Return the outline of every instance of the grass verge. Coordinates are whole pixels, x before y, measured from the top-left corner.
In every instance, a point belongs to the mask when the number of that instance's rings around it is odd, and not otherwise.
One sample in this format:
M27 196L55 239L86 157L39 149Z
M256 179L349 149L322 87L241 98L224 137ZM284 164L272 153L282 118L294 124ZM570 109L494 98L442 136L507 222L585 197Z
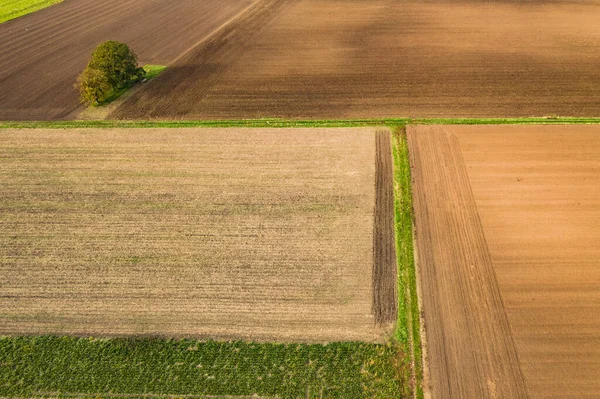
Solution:
M417 292L417 284L413 245L413 212L410 169L405 127L394 127L392 131L392 147L394 162L395 219L398 272L398 322L396 327L395 336L400 343L404 352L410 356L412 374L411 379L415 397L423 399L422 381L423 377L422 348L420 333L420 319Z
M39 337L0 337L0 397L62 397L161 396L170 395L201 396L206 395L275 397L288 398L395 398L399 389L398 369L399 347L393 344L386 345L349 342L325 344L289 344L179 340L169 340L154 338L119 338L103 339L43 336Z
M225 120L183 120L163 121L159 120L139 121L82 120L74 121L0 121L0 128L53 128L59 129L72 128L170 128L193 127L242 127L257 128L274 127L278 128L285 127L329 127L402 126L410 124L515 124L600 124L600 117L581 118L577 117L537 117L535 118L469 118L435 119L391 118L369 119L335 120L297 120L275 119Z
M5 0L0 2L0 23L8 21L53 5L62 1L63 0Z

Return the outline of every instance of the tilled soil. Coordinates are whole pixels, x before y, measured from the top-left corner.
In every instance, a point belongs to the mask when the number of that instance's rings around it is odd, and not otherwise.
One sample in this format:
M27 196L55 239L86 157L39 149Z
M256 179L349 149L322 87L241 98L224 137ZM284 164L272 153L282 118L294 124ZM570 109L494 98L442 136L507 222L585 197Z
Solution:
M442 127L418 127L408 127L407 132L413 183L416 246L421 285L421 298L427 345L427 363L430 379L425 386L433 398L527 398L525 384L486 241L480 221L457 138Z
M375 188L374 225L374 240L373 245L374 251L373 274L373 312L377 322L383 325L393 323L397 320L397 285L397 277L398 271L395 240L394 189L394 179L390 130L381 130L376 132Z
M459 138L475 199L515 340L522 368L531 396L537 398L599 398L600 392L600 126L581 126L460 126L451 129Z
M59 4L15 20L0 24L0 120L37 120L74 118L81 109L77 92L73 86L77 76L86 65L94 48L100 43L107 40L117 40L125 42L135 51L141 64L169 64L221 25L252 4L254 0L185 0L179 1L157 0L66 0Z
M273 117L296 118L432 117L598 116L600 93L597 89L600 78L600 21L600 5L596 0L518 1L324 0L259 0L257 12L236 20L234 24L174 64L169 71L125 102L110 118L127 119L229 119Z
M234 339L325 342L335 340L384 341L389 332L379 326L373 312L373 260L376 150L375 129L118 129L44 130L3 130L0 141L3 157L0 176L0 334L155 335Z
M600 284L600 203L600 126L567 126L421 126L408 129L413 178L417 253L421 276L423 313L425 321L430 381L427 385L434 397L495 397L518 397L500 392L497 384L473 396L471 389L485 387L486 380L477 372L488 369L490 355L497 359L495 367L514 368L514 357L506 358L513 337L528 396L535 398L598 398L600 367ZM501 315L502 303L511 330L502 322L492 332L486 331L474 304L482 309L494 304L495 311L483 316ZM499 342L507 342L507 352L493 350ZM488 273L487 283L473 278ZM491 287L489 292L480 291L486 286ZM471 285L477 282L478 294ZM493 275L498 281L494 290ZM465 323L470 318L475 324Z

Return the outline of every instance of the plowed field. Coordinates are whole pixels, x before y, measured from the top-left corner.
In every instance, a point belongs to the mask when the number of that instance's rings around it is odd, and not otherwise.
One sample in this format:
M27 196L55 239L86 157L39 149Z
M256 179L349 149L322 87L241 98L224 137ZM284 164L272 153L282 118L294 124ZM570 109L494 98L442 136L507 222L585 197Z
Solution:
M126 43L138 54L140 63L167 65L218 27L252 4L254 0L184 0L180 1L158 0L66 0L60 4L0 25L0 120L40 120L74 118L80 108L77 93L73 86L77 76L86 65L95 46L106 40L118 40Z
M505 385L517 381L521 370L526 394L534 398L573 398L596 397L600 391L600 341L597 333L600 329L600 251L597 244L600 240L600 128L596 126L453 126L410 128L408 132L414 183L417 243L430 377L427 386L435 397L470 397L474 391L478 397L520 397L525 393L506 395ZM505 372L515 369L513 377L499 382L485 376ZM514 367L514 357L506 358L516 348L519 368ZM478 313L491 306L492 312ZM495 326L494 331L485 331L488 326ZM488 324L497 315L494 325ZM502 341L506 350L498 347Z
M260 0L258 9L179 60L170 70L128 100L109 118L128 119L199 119L208 118L229 119L271 117L302 118L418 117L503 117L560 115L565 116L597 116L600 105L600 50L600 4L595 0L519 1L326 0Z
M285 341L384 340L396 305L395 292L382 295L391 303L374 302L373 287L388 287L395 282L395 264L378 267L374 243L379 236L386 242L375 244L381 253L394 255L392 224L374 225L375 187L376 163L376 154L389 158L389 133L380 134L377 149L374 129L299 129L239 130L226 129L36 130L4 130L0 136L2 155L0 177L0 334L162 335ZM378 175L392 170L379 167ZM392 188L379 183L381 192ZM372 281L373 275L386 282Z

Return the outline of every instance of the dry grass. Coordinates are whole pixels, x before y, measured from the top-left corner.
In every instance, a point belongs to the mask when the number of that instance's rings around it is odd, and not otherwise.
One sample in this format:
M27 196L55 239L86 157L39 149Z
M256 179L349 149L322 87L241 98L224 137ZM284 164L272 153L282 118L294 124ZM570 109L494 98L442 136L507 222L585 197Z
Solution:
M131 334L310 341L347 340L381 341L382 337L371 314L372 292L375 129L252 130L214 129L8 130L1 135L0 184L0 279L3 288L0 303L0 334L74 334L127 335Z

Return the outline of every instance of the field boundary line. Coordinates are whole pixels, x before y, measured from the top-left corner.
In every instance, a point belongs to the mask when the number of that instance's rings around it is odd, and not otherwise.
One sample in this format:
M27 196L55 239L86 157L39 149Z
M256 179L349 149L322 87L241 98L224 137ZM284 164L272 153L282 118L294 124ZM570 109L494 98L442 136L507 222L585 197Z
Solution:
M394 214L397 263L398 289L398 318L395 336L403 344L411 365L410 376L412 395L415 399L423 399L423 343L421 335L422 329L418 292L416 264L414 246L414 215L412 201L411 178L405 128L397 126L391 129L394 183Z
M600 117L581 118L569 117L550 118L546 117L518 118L463 118L433 119L404 118L349 119L285 119L271 118L227 120L94 120L50 121L0 121L0 129L27 128L63 129L72 128L147 128L220 127L276 128L285 127L349 127L382 126L430 125L455 125L462 124L466 125L505 124L536 124L540 125L567 124L600 124Z

